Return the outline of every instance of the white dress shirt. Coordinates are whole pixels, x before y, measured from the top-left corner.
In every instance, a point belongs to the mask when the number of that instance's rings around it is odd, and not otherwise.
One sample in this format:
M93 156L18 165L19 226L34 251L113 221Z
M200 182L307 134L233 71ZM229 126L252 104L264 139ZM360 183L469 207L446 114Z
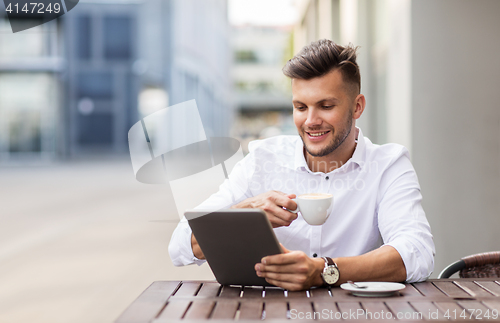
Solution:
M330 173L312 172L306 163L303 144L299 136L278 136L263 140L254 141L249 144L249 154L235 166L228 179L220 187L219 191L196 208L212 210L226 208L247 198L272 190L299 195L307 193L328 193L334 196L333 208L326 222L320 226L310 226L300 216L287 227L274 228L274 231L279 241L289 250L301 250L311 257L344 257L361 255L384 245L392 246L400 253L406 269L408 282L422 281L429 277L433 270L435 249L430 227L421 205L421 196L419 183L406 148L397 144L375 145L359 131L356 147L352 157L344 164ZM173 233L169 247L169 252L174 265L201 264L205 261L194 257L191 246L191 229L184 217Z

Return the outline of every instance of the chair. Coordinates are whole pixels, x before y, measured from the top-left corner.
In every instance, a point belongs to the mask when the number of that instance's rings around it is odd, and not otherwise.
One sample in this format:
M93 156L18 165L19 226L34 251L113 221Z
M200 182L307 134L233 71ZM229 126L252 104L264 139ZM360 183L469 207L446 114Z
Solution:
M494 251L496 252L491 252L476 254L464 257L460 260L453 263L448 266L439 274L438 279L448 278L460 270L459 277L462 278L477 278L500 277L500 251Z

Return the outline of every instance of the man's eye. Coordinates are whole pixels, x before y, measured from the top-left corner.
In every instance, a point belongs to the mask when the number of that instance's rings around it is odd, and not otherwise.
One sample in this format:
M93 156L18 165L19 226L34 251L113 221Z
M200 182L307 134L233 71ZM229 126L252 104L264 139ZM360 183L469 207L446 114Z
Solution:
M329 105L331 106L322 106L322 108L326 109L330 109L334 107L334 105Z
M302 111L306 109L306 107L302 106L298 106L294 108L300 111Z

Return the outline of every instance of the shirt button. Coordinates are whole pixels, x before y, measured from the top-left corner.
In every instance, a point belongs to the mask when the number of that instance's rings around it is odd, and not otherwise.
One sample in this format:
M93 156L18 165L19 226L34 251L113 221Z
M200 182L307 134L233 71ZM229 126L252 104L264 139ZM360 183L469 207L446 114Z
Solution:
M317 257L317 253L315 253L314 252L313 257Z
M329 176L327 176L326 175L325 180L329 180Z

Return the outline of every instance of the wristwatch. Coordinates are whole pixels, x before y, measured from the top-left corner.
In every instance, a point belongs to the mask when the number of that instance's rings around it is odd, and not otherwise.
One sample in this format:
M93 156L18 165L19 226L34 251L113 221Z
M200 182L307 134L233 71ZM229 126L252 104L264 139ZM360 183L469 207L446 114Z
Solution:
M331 258L327 257L322 257L325 261L325 266L322 273L321 272L321 276L323 280L326 284L331 285L335 284L339 279L340 277L340 273L338 268Z

